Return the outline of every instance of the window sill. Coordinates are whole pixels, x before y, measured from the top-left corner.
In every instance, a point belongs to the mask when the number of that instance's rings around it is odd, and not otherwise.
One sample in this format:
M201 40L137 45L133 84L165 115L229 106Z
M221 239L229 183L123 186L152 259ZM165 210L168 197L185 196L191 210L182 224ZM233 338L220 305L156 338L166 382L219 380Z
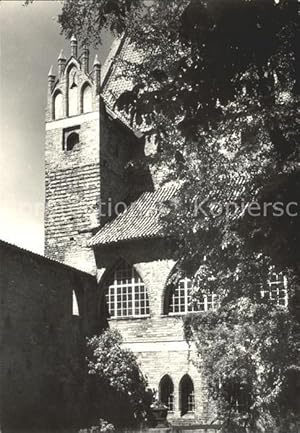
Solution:
M143 320L148 319L152 316L148 315L144 315L146 316L126 316L114 317L110 317L109 316L108 321L121 321L138 320Z
M207 309L209 310L193 311L184 312L176 313L170 313L167 315L162 315L162 317L180 317L195 314L200 314L209 312L214 311L216 311L216 309Z
M186 316L192 314L197 314L207 312L205 311L193 311L189 312L185 312L175 313L170 313L164 317L181 317Z
M77 149L63 149L64 156L65 155L69 155L74 153L78 153L80 152L80 148L75 148Z
M189 411L185 413L186 414L181 415L181 418L191 418L195 416L195 411Z
M160 315L160 318L174 318L178 317L178 318L182 317L186 315L186 313L182 313L178 314L177 313L173 314L164 314Z

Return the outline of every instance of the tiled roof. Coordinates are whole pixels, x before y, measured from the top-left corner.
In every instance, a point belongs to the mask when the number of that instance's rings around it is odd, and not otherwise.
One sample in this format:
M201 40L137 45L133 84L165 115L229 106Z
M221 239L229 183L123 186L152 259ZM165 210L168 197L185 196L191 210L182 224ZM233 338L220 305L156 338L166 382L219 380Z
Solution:
M119 37L114 39L110 48L109 52L105 61L101 67L101 80L102 90L105 91L105 87L109 77L110 77L114 62L119 53L122 46L122 39L123 38Z
M180 186L172 184L153 192L146 192L137 200L129 205L127 209L113 220L104 225L89 241L89 246L106 245L121 241L147 238L163 236L163 228L159 216L160 205L164 202L175 196ZM127 38L123 37L115 40L107 59L102 68L102 96L106 106L111 112L130 128L133 129L127 116L115 107L115 103L120 95L127 90L131 90L133 85L131 80L126 77L126 70L124 74L127 62L134 63L139 63L141 60L141 55L129 41ZM224 184L226 192L221 188L215 196L210 198L208 205L209 210L212 215L217 214L218 203L226 200L227 203L238 199L244 191L245 180L245 176L238 173L234 179L224 180ZM230 218L234 219L240 216L241 210L237 207L236 211L231 214ZM225 220L228 215L218 216Z
M170 183L153 192L145 192L134 202L129 205L124 212L120 214L113 220L107 223L93 236L89 242L89 246L106 245L122 241L160 237L164 236L163 225L159 216L164 212L164 204L176 196L180 188L179 183ZM206 217L217 219L219 223L228 221L231 222L241 217L244 211L246 203L239 203L245 192L246 176L237 176L225 182L226 188L218 191L207 198L207 208L203 204L203 208L207 213ZM198 205L205 199L200 193ZM220 204L223 208L220 214Z
M130 68L130 64L135 64L141 62L141 55L135 48L133 44L129 43L129 39L123 36L123 37L116 39L113 44L106 60L102 68L102 89L101 94L107 108L110 110L129 127L130 119L124 112L120 112L115 106L115 103L119 97L124 91L132 89L133 85L132 81L128 76L128 72L126 72L126 68Z
M104 225L89 241L89 246L105 245L121 241L157 237L163 236L163 227L159 217L159 214L164 203L174 197L179 189L179 185L173 183L165 186L153 192L145 192L134 202L130 204L124 212L120 214L113 220Z

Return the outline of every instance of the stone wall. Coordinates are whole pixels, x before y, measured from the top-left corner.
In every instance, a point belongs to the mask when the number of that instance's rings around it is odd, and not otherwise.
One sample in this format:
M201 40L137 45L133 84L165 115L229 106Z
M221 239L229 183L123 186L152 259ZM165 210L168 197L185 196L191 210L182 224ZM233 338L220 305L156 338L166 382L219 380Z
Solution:
M95 279L89 275L6 243L0 241L0 302L1 308L0 319L1 339L0 343L1 377L0 389L1 406L0 429L3 433L7 431L17 432L19 427L48 426L60 426L70 423L83 416L84 381L86 376L85 361L85 336L99 331L100 321L96 321L95 296ZM79 308L79 316L74 316L72 309L72 294L75 290Z

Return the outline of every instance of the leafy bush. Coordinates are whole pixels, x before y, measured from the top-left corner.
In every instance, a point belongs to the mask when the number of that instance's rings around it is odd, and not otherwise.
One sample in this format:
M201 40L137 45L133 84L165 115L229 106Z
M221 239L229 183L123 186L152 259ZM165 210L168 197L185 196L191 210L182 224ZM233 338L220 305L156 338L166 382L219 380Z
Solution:
M81 433L114 433L115 431L115 430L114 426L101 418L99 420L99 425L97 426L92 426L89 428L82 429L78 432Z
M108 329L98 336L91 337L88 341L88 373L96 378L92 381L97 384L97 387L100 391L99 401L102 400L102 410L105 417L117 425L132 425L148 419L150 412L150 405L152 401L152 394L147 388L147 382L140 370L137 359L131 350L122 347L122 337L118 331Z

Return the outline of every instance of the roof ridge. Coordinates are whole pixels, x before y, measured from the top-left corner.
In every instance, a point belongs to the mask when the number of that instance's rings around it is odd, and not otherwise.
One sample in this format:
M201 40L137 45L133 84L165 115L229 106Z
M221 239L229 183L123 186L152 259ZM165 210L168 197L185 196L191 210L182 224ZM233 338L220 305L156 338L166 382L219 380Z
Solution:
M126 38L124 32L120 37L116 37L112 43L112 44L105 61L101 69L101 86L104 87L112 72L112 67L116 57L119 54L122 47Z
M94 278L94 275L90 273L74 267L70 265L60 261L54 258L51 258L43 254L32 251L26 248L2 239L0 239L0 250L2 246L5 248L9 248L16 251L21 254L28 255L26 256L32 257L38 260L42 260L50 265L56 265L67 269L71 271L77 272L93 278Z

